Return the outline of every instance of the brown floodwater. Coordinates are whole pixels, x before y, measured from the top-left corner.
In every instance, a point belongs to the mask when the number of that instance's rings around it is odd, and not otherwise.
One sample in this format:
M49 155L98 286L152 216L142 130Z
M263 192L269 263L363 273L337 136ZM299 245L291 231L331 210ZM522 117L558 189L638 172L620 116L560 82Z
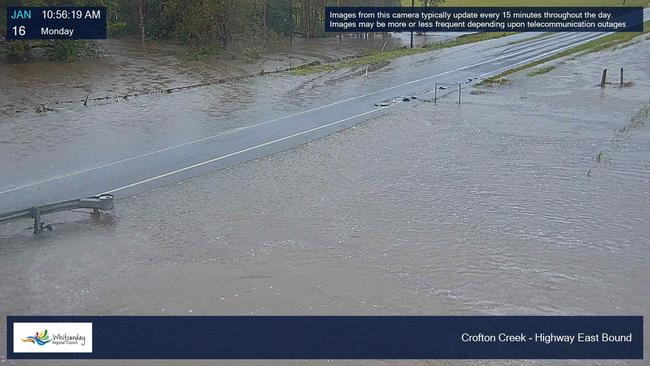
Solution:
M649 40L630 47L569 60L544 76L515 75L512 84L467 96L461 108L449 97L437 104L415 101L391 114L327 138L275 155L117 201L115 210L96 224L79 212L48 216L56 230L35 237L29 233L29 221L0 225L0 334L5 334L5 316L24 314L294 314L561 315L628 314L650 316L650 292L646 283L650 273L650 121L630 125L630 119L650 100ZM525 365L585 364L571 361L367 361L353 364L448 364ZM603 67L625 67L634 84L624 88L595 86ZM5 342L0 342L0 364L45 364L5 360ZM592 361L593 365L638 365L633 361ZM323 364L327 361L290 361L294 364ZM46 361L50 364L90 363ZM240 362L244 364L267 364L271 362ZM650 334L645 330L646 348Z
M194 58L196 51L187 47L167 44L145 43L129 40L109 40L97 42L101 57L69 63L35 60L29 63L12 63L0 58L0 82L6 91L0 101L0 118L22 118L15 115L25 113L31 114L41 105L58 108L70 102L77 106L86 98L92 99L152 92L209 82L223 78L282 70L317 61L329 62L352 56L382 49L388 50L408 45L411 41L407 34L396 33L363 38L352 35L319 39L309 39L295 38L291 44L286 40L272 43L269 50L255 59L248 59L237 56L230 60L228 54ZM418 47L456 37L465 33L447 32L414 35L414 46Z

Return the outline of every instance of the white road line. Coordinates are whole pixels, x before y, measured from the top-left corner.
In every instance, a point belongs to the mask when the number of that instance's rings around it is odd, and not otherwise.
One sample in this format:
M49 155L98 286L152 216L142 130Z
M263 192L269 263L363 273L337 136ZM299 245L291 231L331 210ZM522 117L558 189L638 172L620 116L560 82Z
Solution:
M0 191L0 194L5 194L66 178L117 165L130 161L176 149L185 146L201 142L240 131L261 126L267 124L319 110L358 99L363 98L401 87L438 77L453 73L489 63L512 57L512 55L503 55L496 58L464 66L451 70L382 89L369 93L345 99L321 106L273 119L215 134L191 141L150 152L137 155L116 161L96 166L75 171L62 175L56 176ZM259 145L217 158L213 159L155 177L110 191L114 192L142 184L203 165L264 146L319 129L317 128ZM574 47L588 41L602 37L604 35L593 38L548 52L544 54L501 69L505 70L522 63L527 62L546 55L561 51L567 48ZM344 119L319 127L323 128L371 113L379 109L373 110ZM498 70L480 76L498 72Z
M257 127L274 122L308 113L340 104L359 99L426 80L480 65L506 58L506 56L502 56L495 59L474 64L462 67L452 70L429 76L386 88L373 92L345 99L321 106L273 119L250 125L240 127L201 138L147 153L137 155L116 161L96 166L75 171L65 174L30 183L0 191L0 194L4 194L19 190L85 173L121 164L125 162L153 155L211 139L244 130Z
M159 179L192 169L237 155L286 140L315 131L325 128L378 111L400 103L403 101L399 101L389 106L377 108L340 120L324 125L319 126L314 128L277 139L251 147L231 153L215 158L189 166L172 171L131 184L110 190L102 194L110 194Z
M116 161L88 168L83 169L37 181L32 182L19 186L0 191L0 194L4 194L66 178L117 165L130 161L168 151L189 145L201 142L237 132L275 122L326 108L358 99L363 98L408 85L474 67L487 63L497 61L509 57L504 55L494 59L477 63L418 79L386 88L373 92L345 99L321 106L273 119L246 126L240 127L176 145L150 152L137 155Z
M379 110L386 109L402 103L402 100L385 107L376 108L366 112L324 125L307 130L264 143L231 153L202 162L153 177L105 192L105 194L111 194L156 180L205 165L234 156L276 143L286 140L328 127L375 112ZM566 49L580 45L589 41L603 37L612 33L608 33L592 38L591 38L541 54L516 63L510 66L482 74L482 76L497 73L517 65L527 63L554 53L560 52ZM472 66L467 66L445 73L455 72ZM424 95L432 93L431 90Z

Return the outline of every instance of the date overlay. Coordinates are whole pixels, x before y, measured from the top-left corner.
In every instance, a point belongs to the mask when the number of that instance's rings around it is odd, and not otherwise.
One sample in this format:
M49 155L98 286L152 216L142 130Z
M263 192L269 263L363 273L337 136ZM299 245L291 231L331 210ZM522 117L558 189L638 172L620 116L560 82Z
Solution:
M77 40L106 39L107 33L107 7L7 7L7 25L6 36L7 40L66 39Z

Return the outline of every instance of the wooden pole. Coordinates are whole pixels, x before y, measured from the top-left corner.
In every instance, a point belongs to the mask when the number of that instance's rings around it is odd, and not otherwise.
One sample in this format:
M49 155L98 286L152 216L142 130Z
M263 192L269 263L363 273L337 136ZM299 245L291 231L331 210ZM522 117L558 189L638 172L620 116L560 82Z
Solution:
M434 104L437 104L437 97L438 83L435 83L434 98Z
M42 231L41 226L40 211L38 207L34 207L32 210L32 216L34 220L33 232L36 234L40 233Z
M601 80L601 85L600 83L601 88L604 88L606 83L607 73L607 68L603 69Z
M458 104L461 105L461 101L462 89L462 84L460 83L458 85L459 87L459 91Z
M624 84L624 70L621 66L620 71L620 87L622 88Z

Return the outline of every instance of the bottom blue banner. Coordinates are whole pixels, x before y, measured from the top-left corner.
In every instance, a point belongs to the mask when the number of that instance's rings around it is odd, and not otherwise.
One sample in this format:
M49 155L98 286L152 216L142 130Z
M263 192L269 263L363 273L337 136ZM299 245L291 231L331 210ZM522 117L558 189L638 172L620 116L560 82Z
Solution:
M637 316L334 316L13 316L7 318L7 347L9 359L643 359L643 317Z

